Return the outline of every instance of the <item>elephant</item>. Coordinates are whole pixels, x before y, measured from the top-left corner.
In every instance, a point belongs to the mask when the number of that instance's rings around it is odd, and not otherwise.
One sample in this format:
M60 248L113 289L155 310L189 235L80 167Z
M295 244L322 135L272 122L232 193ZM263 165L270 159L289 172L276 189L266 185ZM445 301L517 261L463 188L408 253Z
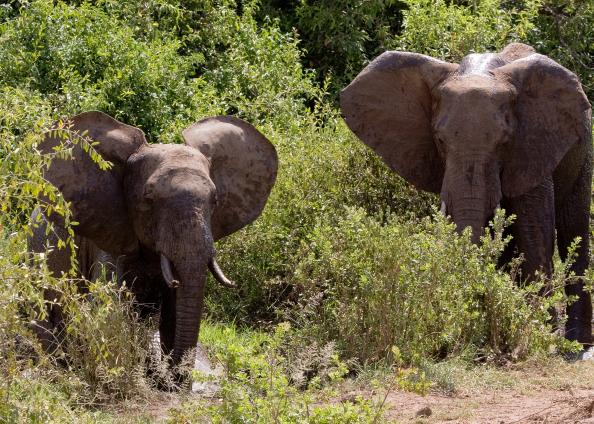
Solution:
M418 189L439 194L443 213L450 216L458 231L470 226L473 242L477 243L498 205L517 218L508 231L513 236L500 261L506 264L517 252L524 255L521 267L522 281L531 281L537 271L551 275L556 230L558 250L562 259L567 259L570 245L577 236L581 238L571 270L579 277L566 284L565 292L578 298L568 306L565 338L579 341L585 348L592 343L592 304L590 295L584 288L583 275L589 264L589 221L592 175L592 124L591 107L576 75L546 56L537 54L531 46L513 42L498 53L468 54L457 65L412 52L387 51L370 62L340 94L341 110L347 125L356 136L377 153L388 166Z
M162 351L170 356L172 365L179 364L183 356L197 345L208 268L217 281L226 286L234 285L222 272L215 258L215 242L252 222L261 214L276 179L278 160L274 146L253 126L237 117L220 116L200 120L182 131L185 144L148 144L141 129L122 123L102 112L90 111L71 117L67 129L47 132L39 146L41 154L50 154L62 141L65 130L70 141L84 136L93 141L92 146L103 159L113 164L105 171L83 149L81 143L72 143L72 158L54 156L43 177L58 188L71 209L72 217L79 224L72 227L76 237L77 276L91 280L97 277L97 262L104 264L111 262L119 277L130 282L139 304L160 306L159 330ZM47 263L51 272L57 276L70 270L70 250L58 247L57 241L67 235L63 221L55 214L44 214L39 207L33 214L33 221L38 223L29 239L30 252L46 252L48 245L55 247L47 253ZM50 350L56 328L62 320L62 312L55 306L50 312L50 318L39 324L37 331L45 348ZM48 220L52 222L54 231L47 233Z

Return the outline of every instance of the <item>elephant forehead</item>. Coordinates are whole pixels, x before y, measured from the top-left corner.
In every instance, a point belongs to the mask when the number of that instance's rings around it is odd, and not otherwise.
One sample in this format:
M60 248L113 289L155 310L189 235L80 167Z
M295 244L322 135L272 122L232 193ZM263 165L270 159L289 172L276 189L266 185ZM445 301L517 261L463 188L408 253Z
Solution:
M206 157L196 149L190 147L185 145L169 144L161 144L157 145L153 145L152 148L148 149L148 155L155 159L168 165L174 167L176 164L180 166L186 165L195 166L204 166L208 167L208 161Z
M485 76L469 75L460 78L456 78L443 84L438 106L432 122L434 131L454 137L463 137L464 135L475 138L500 138L508 135L513 125L512 112L512 106L515 96L514 90L506 83Z
M195 169L207 173L210 166L208 159L196 149L187 146L179 145L174 145L159 144L155 145L148 145L131 156L128 162L133 172L144 174L145 178L162 169L169 168L180 168Z
M160 167L151 175L147 183L153 186L156 191L161 193L162 196L175 196L176 194L193 193L208 193L215 190L214 184L208 175L201 170L193 167L189 168L184 166L178 166L175 164L169 164Z
M439 95L442 100L460 101L462 99L466 101L471 101L486 102L490 101L503 102L511 101L516 96L516 91L514 86L507 82L499 80L491 76L474 74L468 74L449 79L439 87Z

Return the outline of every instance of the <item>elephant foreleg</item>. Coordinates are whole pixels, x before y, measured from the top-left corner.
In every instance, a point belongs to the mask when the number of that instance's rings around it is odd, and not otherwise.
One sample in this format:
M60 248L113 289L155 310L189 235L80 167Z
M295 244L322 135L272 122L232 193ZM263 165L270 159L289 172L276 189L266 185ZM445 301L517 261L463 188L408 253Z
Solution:
M162 350L165 355L170 355L173 351L175 336L175 325L176 315L175 311L176 305L176 290L167 287L162 290L162 301L160 313L159 328L160 341Z
M565 261L568 256L568 249L576 237L581 238L574 260L570 270L578 277L582 277L589 265L589 216L590 212L592 171L590 161L585 161L578 178L572 189L562 202L558 202L556 213L557 243L561 259ZM592 344L592 302L590 293L584 289L584 282L582 278L576 278L566 284L565 291L568 296L574 296L578 299L567 307L567 320L565 332L566 339L575 340L585 345Z
M60 222L54 222L49 233L47 229L50 223L38 207L32 214L33 231L28 240L28 250L37 253L47 253L46 263L51 274L56 278L70 273L72 266L72 250L68 244L61 248L57 247L60 240L65 242L68 238L68 232ZM78 290L84 293L87 289L85 280L94 280L100 277L105 272L108 278L112 277L115 270L114 260L106 253L102 251L89 240L83 237L76 236L74 241L77 247L76 256L78 266L76 274L76 281ZM32 326L33 330L38 337L44 349L49 352L54 352L63 341L65 318L63 309L60 304L61 296L59 291L49 288L44 291L44 299L48 305L46 318L42 320L38 319L33 322Z
M38 207L32 214L33 231L28 240L28 251L36 253L46 253L46 264L54 277L58 277L69 272L71 265L71 249L67 246L60 249L57 248L59 240L67 240L68 234L64 228L57 224L53 225L51 231L47 230L49 222ZM62 341L64 317L62 308L59 304L60 296L58 290L46 289L44 293L44 299L48 305L45 319L37 319L32 322L32 329L38 338L45 351L54 353Z
M517 257L517 245L515 237L513 235L513 231L515 224L513 224L510 226L505 228L503 233L503 237L506 238L509 236L512 236L498 260L498 268L505 268L509 265L513 258ZM511 207L507 204L505 199L502 199L501 206L505 210L508 215L511 213Z
M516 214L516 220L512 228L512 233L519 253L523 254L524 260L521 266L521 280L525 282L533 280L537 271L543 272L549 278L552 273L552 259L554 247L555 212L553 182L551 178L547 178L543 183L521 196L506 199L506 205L509 209L508 213Z

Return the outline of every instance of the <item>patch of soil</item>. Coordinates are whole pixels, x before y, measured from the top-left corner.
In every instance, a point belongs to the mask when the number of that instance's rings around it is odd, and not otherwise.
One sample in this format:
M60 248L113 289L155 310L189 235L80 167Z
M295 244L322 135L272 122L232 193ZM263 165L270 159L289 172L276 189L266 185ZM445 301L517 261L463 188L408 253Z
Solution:
M453 423L526 424L545 423L549 424L590 423L594 424L594 388L585 390L569 390L563 391L545 390L529 393L520 393L513 391L498 391L473 395L457 396L449 396L432 394L425 397L409 393L396 392L389 395L386 404L386 417L404 423ZM427 410L431 412L427 418ZM423 410L423 414L417 413Z

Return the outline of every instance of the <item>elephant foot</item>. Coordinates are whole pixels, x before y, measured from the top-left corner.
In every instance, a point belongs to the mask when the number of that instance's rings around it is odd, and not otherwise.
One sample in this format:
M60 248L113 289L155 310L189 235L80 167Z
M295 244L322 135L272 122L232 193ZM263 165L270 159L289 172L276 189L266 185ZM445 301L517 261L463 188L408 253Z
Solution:
M212 364L208 358L206 351L201 343L198 343L196 350L196 355L193 369L195 377L191 389L193 393L201 394L202 396L211 397L215 395L220 389L219 381L223 374L223 370L220 365L214 366Z
M593 345L592 328L591 322L585 322L576 319L568 318L568 319L565 325L565 338L572 341L576 341L582 344L586 350Z
M179 366L174 364L170 355L161 343L159 332L158 331L153 334L152 340L149 345L147 360L147 377L156 389L167 392L176 392L189 389L191 380L189 367L183 365Z
M579 352L568 354L565 356L566 360L570 362L585 361L594 361L594 346L590 346L585 348Z
M156 387L160 390L169 392L190 389L190 381L192 392L203 396L210 397L214 396L220 389L219 381L223 374L223 368L219 365L213 366L208 358L206 351L202 344L198 343L195 349L196 353L192 367L184 366L184 371L176 371L175 367L171 368L171 364L168 358L163 354L158 331L153 336L149 351L148 375L153 380Z

